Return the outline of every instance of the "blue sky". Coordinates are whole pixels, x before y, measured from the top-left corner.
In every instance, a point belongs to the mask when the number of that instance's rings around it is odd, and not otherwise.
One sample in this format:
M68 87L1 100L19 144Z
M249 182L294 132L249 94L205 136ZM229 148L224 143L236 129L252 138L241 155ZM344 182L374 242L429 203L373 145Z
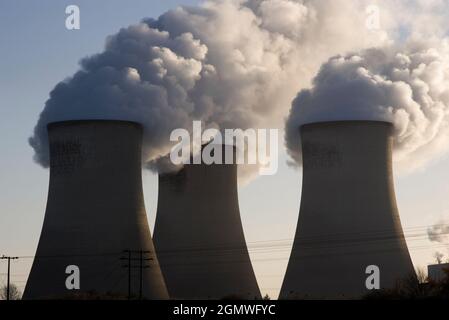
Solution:
M178 5L193 5L199 1L174 0L164 1L146 0L120 1L116 0L100 1L43 1L1 0L0 5L0 110L0 227L0 254L24 256L34 255L45 211L48 183L48 171L32 161L33 151L27 142L50 91L57 82L77 71L79 58L101 51L106 36L117 32L120 28L139 21L144 17L156 17L165 11ZM299 209L301 189L301 172L286 166L286 153L282 149L279 172L276 176L261 177L239 190L242 218L256 273L263 292L276 297L284 274L289 253L291 240L294 235ZM424 266L433 261L433 254L437 249L447 254L447 249L429 241L425 235L426 228L444 217L449 217L448 203L449 187L449 158L445 157L425 169L410 175L396 178L397 198L405 233L420 233L420 237L410 238L408 242L415 266ZM153 228L157 194L157 180L155 175L146 171L144 175L145 195L150 224ZM65 28L65 6L76 3L81 9L81 30L69 31ZM32 260L27 257L13 263L13 282L23 289ZM266 241L267 246L275 241L284 245L280 251L266 250L260 254L251 250L253 242ZM0 262L0 283L5 280L6 265Z

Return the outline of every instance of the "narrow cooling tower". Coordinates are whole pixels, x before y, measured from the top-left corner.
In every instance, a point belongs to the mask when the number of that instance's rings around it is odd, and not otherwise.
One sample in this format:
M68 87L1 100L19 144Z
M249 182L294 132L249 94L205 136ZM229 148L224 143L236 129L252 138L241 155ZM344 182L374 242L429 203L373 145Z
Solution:
M144 298L155 299L169 298L167 292L154 249L147 220L143 199L141 173L141 149L142 129L140 125L132 122L118 121L93 121L73 121L53 123L48 126L50 149L50 177L48 201L44 222L36 254L23 297L29 299L52 298L62 298L73 295L83 295L90 291L95 295L101 295L126 297L128 293L128 269L129 261L119 259L129 257L123 250L150 251L142 256L153 260L144 260L143 265L150 265L142 271L142 289ZM140 288L140 253L131 253L131 294L137 296ZM80 290L67 290L66 285L66 268L70 265L78 266L80 273Z
M218 299L229 297L248 299L260 298L260 293L250 260L244 236L239 210L237 186L237 164L193 165L186 166L176 174L165 174L159 176L159 191L157 215L154 234L154 241L170 296L179 299ZM223 147L223 150L232 151L232 147Z
M393 288L398 281L414 275L414 270L404 238L396 203L392 173L392 125L386 122L366 121L342 121L303 125L301 129L303 168L303 180L301 206L295 240L281 292L280 298L344 299L359 298L368 293L365 283L370 274L365 274L367 266L374 265L380 268L380 288Z

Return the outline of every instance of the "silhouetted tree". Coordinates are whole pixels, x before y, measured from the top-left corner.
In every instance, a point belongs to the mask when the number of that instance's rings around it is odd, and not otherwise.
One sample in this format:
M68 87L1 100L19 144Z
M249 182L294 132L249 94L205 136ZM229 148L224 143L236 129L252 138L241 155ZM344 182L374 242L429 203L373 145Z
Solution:
M416 275L417 279L420 284L424 284L424 283L428 282L428 278L426 273L424 269L422 268L417 268L416 271Z
M22 295L21 291L20 291L16 285L12 284L10 284L10 288L9 297L10 300L20 300ZM7 286L5 285L1 287L0 292L0 300L7 300Z
M423 271L421 273L418 269L417 277L410 277L398 282L395 288L376 290L365 296L364 299L375 300L391 300L420 299L418 300L427 299L449 299L449 269L444 269L445 275L446 275L441 281L437 281L430 279L427 280Z

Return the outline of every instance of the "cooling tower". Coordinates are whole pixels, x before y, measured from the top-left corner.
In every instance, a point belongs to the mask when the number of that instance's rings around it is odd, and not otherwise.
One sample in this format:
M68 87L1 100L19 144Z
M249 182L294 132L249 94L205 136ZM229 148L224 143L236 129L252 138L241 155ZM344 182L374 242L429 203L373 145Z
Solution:
M260 293L250 260L244 236L239 209L237 186L237 164L190 164L177 173L159 175L159 190L157 214L154 235L154 240L162 270L171 297L178 299L219 299L232 296L236 298L249 299L260 298ZM226 146L223 150L232 151L232 146Z
M391 288L400 280L415 274L403 234L395 198L392 170L392 125L386 122L366 121L342 121L310 124L301 127L302 154L303 160L303 181L301 202L298 225L291 255L281 291L280 298L301 299L305 298L318 299L347 299L360 298L369 292L365 283L370 274L365 274L367 266L374 265L380 268L380 288Z
M119 259L129 257L122 250L141 250L150 252L143 255L144 263L149 268L142 268L142 292L144 298L153 299L169 298L154 249L147 220L143 199L141 173L141 151L142 129L140 125L132 122L118 121L73 121L53 123L48 126L50 149L50 173L49 192L45 217L37 250L24 294L25 299L58 298L90 292L101 295L126 297L128 293L128 269L129 261ZM140 253L131 253L131 295L138 295L140 288ZM68 290L65 283L68 276L65 268L70 265L78 266L80 273L80 290Z

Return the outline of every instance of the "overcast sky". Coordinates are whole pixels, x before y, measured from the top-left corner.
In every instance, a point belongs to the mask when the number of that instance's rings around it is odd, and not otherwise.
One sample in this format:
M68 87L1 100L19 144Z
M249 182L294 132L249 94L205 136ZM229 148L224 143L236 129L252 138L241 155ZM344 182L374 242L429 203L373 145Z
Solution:
M44 216L48 185L48 170L33 162L33 150L28 143L29 138L51 90L57 83L77 70L80 58L102 50L106 36L117 32L120 28L137 22L146 17L157 17L165 11L178 5L193 5L199 1L176 0L90 1L44 1L1 0L0 6L0 121L0 254L24 256L12 265L12 280L23 290L32 261L28 256L34 255ZM245 233L254 267L262 292L276 298L282 282L298 217L301 189L301 170L286 166L287 156L283 145L280 151L279 170L277 175L258 178L239 189L240 206ZM447 255L448 251L444 245L427 241L427 228L443 219L449 219L449 157L443 156L424 168L407 175L396 176L395 183L398 203L404 231L409 235L408 244L415 267L425 267L434 261L433 255L437 249ZM149 171L144 171L144 192L151 229L154 224L157 193L157 176ZM78 4L81 10L81 30L69 31L65 28L65 7L70 4ZM6 264L0 261L0 283L5 280ZM264 249L255 251L254 246Z

